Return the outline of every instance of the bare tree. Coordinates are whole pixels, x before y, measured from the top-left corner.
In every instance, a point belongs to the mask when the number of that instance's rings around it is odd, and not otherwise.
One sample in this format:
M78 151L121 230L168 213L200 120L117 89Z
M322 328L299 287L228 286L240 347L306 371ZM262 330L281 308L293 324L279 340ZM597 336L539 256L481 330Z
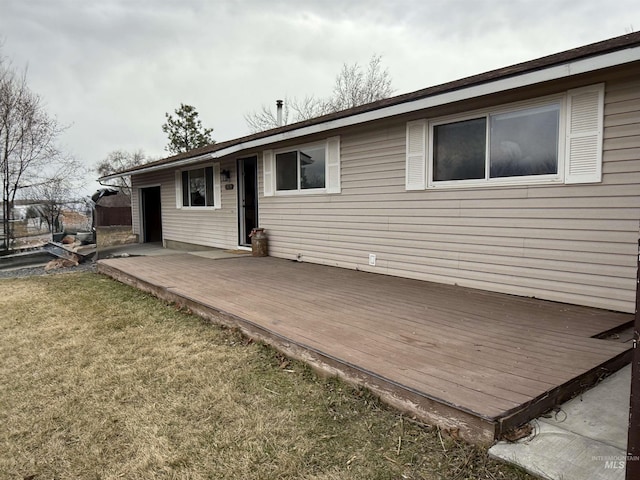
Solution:
M370 60L366 71L363 71L357 63L350 66L345 63L340 73L336 78L333 95L330 101L332 111L338 111L369 103L389 97L393 93L392 82L387 69L382 69L381 60L381 56L374 55Z
M333 107L331 99L326 99L318 98L312 95L308 95L301 99L295 98L291 100L291 108L294 112L295 117L295 121L302 121L336 111Z
M389 97L393 92L392 81L388 70L382 68L381 56L373 54L365 71L357 62L351 65L343 64L342 69L336 77L332 96L328 98L322 98L307 94L303 99L293 98L286 98L284 103L283 116L283 125L293 122L297 122L361 105ZM278 127L277 116L271 107L263 105L259 111L245 114L245 120L252 133Z
M330 106L327 101L321 99L313 96L307 96L302 99L285 97L283 102L282 121L282 125L312 118L331 112ZM270 107L263 105L260 110L245 115L245 119L251 131L255 133L279 126L277 118L277 113Z
M61 130L55 119L48 116L39 96L30 90L26 81L26 73L19 74L0 58L0 178L2 185L3 225L4 248L8 249L13 236L12 223L13 206L17 194L21 189L31 186L39 181L35 176L41 176L52 165L61 160L60 153L55 144Z
M96 167L97 173L102 177L138 166L151 161L141 149L133 152L129 152L122 150L117 150L109 153L106 158L98 163ZM119 188L126 196L131 197L131 184L130 175L113 180L109 183L99 182L105 186L109 186Z
M47 173L46 177L27 188L24 195L35 203L37 212L46 223L50 232L56 232L61 230L60 217L65 206L74 203L83 203L80 198L81 184L86 172L85 168L78 162L71 158L59 164L55 170Z
M270 129L279 126L276 114L271 108L265 105L262 105L260 111L255 111L249 114L245 114L244 117L251 132L253 133ZM283 125L289 123L290 107L289 109L290 103L289 99L285 98L284 103L282 117Z

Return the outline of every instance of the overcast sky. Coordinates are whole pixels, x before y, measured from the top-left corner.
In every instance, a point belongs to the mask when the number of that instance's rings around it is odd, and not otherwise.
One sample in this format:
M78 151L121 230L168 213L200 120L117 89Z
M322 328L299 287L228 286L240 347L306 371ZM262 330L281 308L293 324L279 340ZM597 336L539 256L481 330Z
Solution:
M214 129L213 136L218 142L250 134L243 115L287 96L330 95L334 79L344 62L366 64L373 54L382 55L382 63L390 72L397 95L620 35L640 29L640 3L636 0L516 0L496 1L474 0L208 0L0 0L0 53L18 69L28 68L28 85L45 100L49 112L68 128L61 139L66 150L87 165L94 165L113 150L142 150L152 157L164 157L167 140L161 129L166 114L184 103L195 106L204 125Z

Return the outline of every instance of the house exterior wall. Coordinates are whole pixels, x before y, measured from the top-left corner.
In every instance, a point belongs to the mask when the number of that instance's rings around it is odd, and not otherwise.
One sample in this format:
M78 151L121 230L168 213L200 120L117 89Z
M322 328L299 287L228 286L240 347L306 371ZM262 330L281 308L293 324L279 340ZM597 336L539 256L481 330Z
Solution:
M636 260L640 212L640 85L637 72L606 82L603 178L598 184L514 186L405 191L406 118L341 134L341 194L260 197L260 224L268 231L271 255L280 257L380 273L629 312L635 311ZM376 254L376 266L368 265L369 253Z
M228 159L221 162L221 169L226 169L230 171L234 190L226 190L223 183L221 191L221 209L206 209L176 208L176 197L175 170L173 169L132 176L132 208L133 230L142 239L142 226L140 214L139 188L161 185L161 208L163 235L163 241L173 241L222 248L235 248L238 244L236 167L234 159ZM198 168L197 164L188 168Z
M447 105L430 112L421 112L304 139L299 144L340 135L341 193L264 196L263 163L258 155L259 203L259 224L269 235L269 254L278 257L525 296L627 312L634 312L640 201L640 66L610 72L530 87L520 92L506 92L493 98L478 98L460 105ZM468 111L554 93L605 81L603 178L601 183L569 185L532 185L447 188L407 191L405 187L406 121ZM171 169L133 176L132 212L134 233L141 235L139 187L161 185L163 239L222 248L233 248L238 245L236 159L257 152L243 152L220 160L220 168L230 170L234 190L221 189L221 210L176 209L175 169ZM272 149L296 145L293 140L267 147ZM369 266L369 254L376 254L376 266Z

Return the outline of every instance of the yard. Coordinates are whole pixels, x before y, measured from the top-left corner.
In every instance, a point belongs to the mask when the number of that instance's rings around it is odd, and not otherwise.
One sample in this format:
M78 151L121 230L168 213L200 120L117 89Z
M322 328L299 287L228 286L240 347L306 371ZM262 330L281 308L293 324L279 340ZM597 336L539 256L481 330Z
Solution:
M270 348L245 339L233 331L221 329L146 294L91 272L0 280L0 477L13 479L202 478L272 479L279 478L334 479L342 478L383 479L527 479L531 476L487 458L485 451L469 445L389 409L364 390L355 389L335 379L323 379L299 362L289 361Z

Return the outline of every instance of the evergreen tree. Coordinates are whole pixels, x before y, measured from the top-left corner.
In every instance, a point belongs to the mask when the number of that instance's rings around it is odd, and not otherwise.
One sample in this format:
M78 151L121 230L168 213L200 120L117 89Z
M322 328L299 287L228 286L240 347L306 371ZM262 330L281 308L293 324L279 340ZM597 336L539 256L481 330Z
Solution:
M165 148L169 153L176 154L186 152L196 148L215 143L211 136L213 129L203 127L195 107L189 105L181 104L179 108L175 110L175 117L168 113L165 114L167 121L163 124L162 129L168 136L169 143Z

